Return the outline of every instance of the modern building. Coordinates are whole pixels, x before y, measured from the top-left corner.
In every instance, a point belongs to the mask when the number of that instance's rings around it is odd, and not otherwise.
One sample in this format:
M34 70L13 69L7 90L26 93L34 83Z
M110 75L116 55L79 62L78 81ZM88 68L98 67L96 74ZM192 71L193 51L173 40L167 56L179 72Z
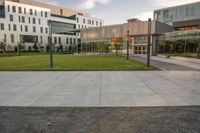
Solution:
M81 30L82 48L82 52L104 53L107 52L126 53L127 49L127 42L129 39L130 45L130 53L135 54L146 54L147 52L148 29L148 21L141 21L137 19L132 19L127 21L127 23L115 25L104 26L95 28L91 28L83 29ZM152 21L151 24L151 35L152 53L156 53L156 49L158 37L166 32L170 32L173 31L173 27L158 21Z
M170 32L166 33L159 38L158 41L159 41L158 46L158 53L173 53L177 52L182 53L196 53L197 51L198 46L200 43L200 2L196 2L194 3L186 4L173 7L165 8L157 10L154 11L154 20L160 21L160 22L168 24L174 27L174 32Z
M9 46L7 49L16 51L19 43L25 44L26 50L30 51L35 50L34 47L36 45L41 48L39 49L43 51L48 50L48 44L49 46L48 37L52 35L52 42L55 50L69 50L70 45L74 47L72 48L77 48L78 44L80 44L80 33L74 32L75 30L85 28L98 27L103 25L104 23L102 19L95 18L91 17L89 13L84 12L52 5L47 4L38 2L31 0L0 0L0 42L5 41ZM51 27L48 26L50 21L51 23ZM51 28L52 34L50 32L50 28Z

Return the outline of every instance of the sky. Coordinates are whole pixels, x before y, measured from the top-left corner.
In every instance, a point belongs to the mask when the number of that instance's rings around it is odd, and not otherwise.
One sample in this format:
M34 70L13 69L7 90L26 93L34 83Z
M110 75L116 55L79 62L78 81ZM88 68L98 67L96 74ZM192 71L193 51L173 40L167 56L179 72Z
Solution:
M126 22L127 19L134 18L138 18L141 20L148 20L148 18L153 18L153 11L156 9L167 7L194 2L200 1L200 0L38 0L36 1L45 2L51 4L58 5L64 7L81 10L90 13L92 17L96 17L99 18L104 19L104 24L106 25L122 23Z

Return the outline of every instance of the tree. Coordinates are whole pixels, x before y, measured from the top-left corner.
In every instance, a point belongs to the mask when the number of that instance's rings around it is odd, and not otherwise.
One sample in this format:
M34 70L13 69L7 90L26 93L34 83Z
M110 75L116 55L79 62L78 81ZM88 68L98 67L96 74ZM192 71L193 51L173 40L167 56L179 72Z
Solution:
M6 50L6 40L4 38L2 42L0 42L0 49L2 49L5 54Z
M59 48L62 53L63 51L63 46L64 45L60 44Z
M74 47L71 43L69 46L69 50L68 48L70 54L74 54Z
M12 48L13 47L9 44L6 44L6 50L8 50L9 54L10 52Z
M34 48L36 52L38 52L38 48L39 48L37 43L34 43L33 48L33 50Z
M25 51L25 43L21 42L18 42L18 55L19 55L21 50L24 51Z

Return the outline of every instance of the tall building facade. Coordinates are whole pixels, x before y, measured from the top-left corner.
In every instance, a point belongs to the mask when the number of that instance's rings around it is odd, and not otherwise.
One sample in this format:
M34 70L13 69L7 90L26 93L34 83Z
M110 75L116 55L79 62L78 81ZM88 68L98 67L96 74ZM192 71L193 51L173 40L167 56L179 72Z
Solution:
M75 32L75 30L85 28L98 27L103 25L103 20L101 19L91 17L90 14L83 12L47 4L34 1L30 0L1 0L0 3L0 42L5 42L9 45L9 50L16 51L19 43L25 44L26 50L30 51L34 51L34 45L37 45L42 52L48 50L49 40L50 33L52 37L52 42L55 50L62 50L67 51L70 46L76 46L77 48L80 41L80 33ZM49 27L49 22L51 22L51 27Z
M198 48L200 44L200 2L196 2L194 3L193 3L172 7L156 10L154 12L154 19L172 26L174 27L174 32L168 32L161 36L160 35L158 46L159 47L157 52L160 53L188 53L196 53Z

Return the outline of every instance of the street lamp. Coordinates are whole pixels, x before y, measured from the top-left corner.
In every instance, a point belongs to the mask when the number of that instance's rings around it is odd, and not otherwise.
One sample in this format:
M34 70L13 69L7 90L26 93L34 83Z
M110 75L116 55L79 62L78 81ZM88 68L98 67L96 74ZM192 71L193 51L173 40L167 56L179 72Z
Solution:
M151 48L150 50L151 44L151 18L149 18L148 23L148 40L147 53L147 67L150 67L150 54Z
M129 29L127 32L127 60L129 60L129 40L130 42L129 33Z
M50 68L53 68L53 55L52 42L52 21L50 20L48 21L49 25L49 43L50 57Z
M198 59L200 59L200 43L199 43L197 51Z

